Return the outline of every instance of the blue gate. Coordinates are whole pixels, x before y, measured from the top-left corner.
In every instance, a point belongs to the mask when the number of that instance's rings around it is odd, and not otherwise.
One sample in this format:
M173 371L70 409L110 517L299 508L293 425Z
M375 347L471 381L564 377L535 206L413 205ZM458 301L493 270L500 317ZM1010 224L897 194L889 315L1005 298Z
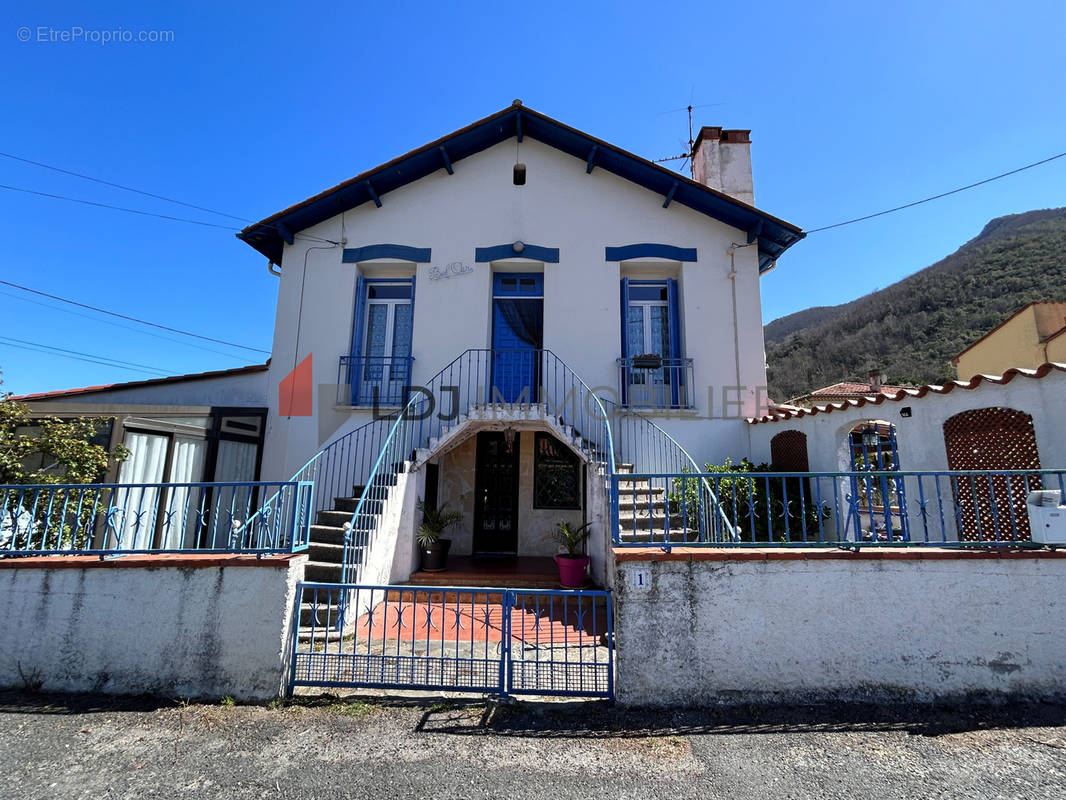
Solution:
M610 593L597 590L554 590L315 583L300 583L297 595L305 600L295 611L289 693L296 687L331 687L444 690L505 695L526 694L614 699L613 613Z

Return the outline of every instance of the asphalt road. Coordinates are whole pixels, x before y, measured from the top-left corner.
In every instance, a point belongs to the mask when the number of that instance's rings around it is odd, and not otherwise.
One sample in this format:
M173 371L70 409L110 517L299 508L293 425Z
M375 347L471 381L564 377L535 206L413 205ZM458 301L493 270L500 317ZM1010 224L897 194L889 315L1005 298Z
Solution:
M1066 706L1034 705L956 709L921 707L751 707L705 711L626 711L595 703L518 703L302 698L288 706L238 706L80 696L44 696L0 694L0 797L7 798L460 798L815 798L1066 798Z

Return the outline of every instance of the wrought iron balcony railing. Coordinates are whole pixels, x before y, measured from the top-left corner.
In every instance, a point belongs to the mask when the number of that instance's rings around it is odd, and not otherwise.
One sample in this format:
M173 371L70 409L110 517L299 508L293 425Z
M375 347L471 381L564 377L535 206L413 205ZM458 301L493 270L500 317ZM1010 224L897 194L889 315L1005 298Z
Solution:
M338 372L338 404L347 405L402 406L406 401L404 389L410 385L413 356L340 356Z
M664 358L654 354L618 359L620 396L624 408L663 409L688 409L694 407L693 362L691 358Z

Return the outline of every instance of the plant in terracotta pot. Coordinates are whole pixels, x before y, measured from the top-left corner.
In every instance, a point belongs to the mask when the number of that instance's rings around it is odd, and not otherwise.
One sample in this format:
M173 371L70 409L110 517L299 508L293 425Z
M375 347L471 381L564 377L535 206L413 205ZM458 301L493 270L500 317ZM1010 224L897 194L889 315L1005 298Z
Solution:
M449 511L446 502L439 507L427 505L420 499L417 504L423 520L418 529L417 540L419 547L422 571L431 572L443 571L446 567L448 554L451 544L451 539L442 538L445 531L463 519L463 513L459 511Z
M560 576L560 581L564 588L579 588L586 583L586 573L590 560L589 556L581 552L583 546L591 532L590 527L591 523L586 523L578 527L572 527L566 522L559 522L550 535L551 539L557 543L561 548L565 548L565 552L558 553L555 557Z

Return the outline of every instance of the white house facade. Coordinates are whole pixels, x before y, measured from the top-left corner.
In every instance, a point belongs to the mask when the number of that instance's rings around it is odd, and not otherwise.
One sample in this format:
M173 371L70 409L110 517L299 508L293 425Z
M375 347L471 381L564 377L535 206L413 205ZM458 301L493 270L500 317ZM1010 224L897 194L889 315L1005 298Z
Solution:
M693 150L698 184L517 104L247 228L240 237L267 256L280 280L270 382L280 390L270 398L262 473L268 479L293 477L312 459L319 510L337 521L368 492L366 481L413 389L432 396L432 413L401 424L405 445L394 453L398 485L379 499L370 523L375 543L396 535L398 544L379 553L381 579L404 580L414 566L415 501L425 499L463 511L452 553L543 556L556 551L546 535L558 521L593 524L593 571L602 574L611 511L603 479L612 470L684 469L750 454L748 419L766 407L759 278L802 233L797 228L749 206L752 194L748 132L703 128ZM389 509L402 530L382 531ZM313 386L304 408L295 409L293 395L307 392ZM325 488L322 472L345 473ZM651 502L644 513L666 513Z

